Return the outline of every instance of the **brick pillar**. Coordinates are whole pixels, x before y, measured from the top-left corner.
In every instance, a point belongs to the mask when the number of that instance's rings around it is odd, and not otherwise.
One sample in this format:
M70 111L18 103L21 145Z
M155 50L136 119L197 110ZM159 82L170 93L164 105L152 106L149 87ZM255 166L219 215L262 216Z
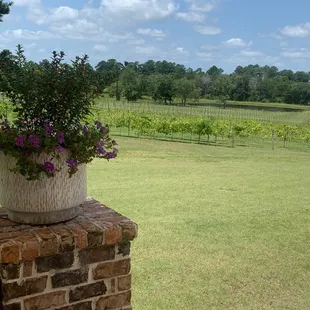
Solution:
M131 308L130 242L137 236L137 225L125 217L106 207L94 200L89 200L82 207L81 215L71 221L55 225L38 227L18 224L11 222L2 210L0 216L0 264L1 286L0 296L1 300L0 309L11 310L41 310L45 309L62 310L105 310L110 309L127 310Z

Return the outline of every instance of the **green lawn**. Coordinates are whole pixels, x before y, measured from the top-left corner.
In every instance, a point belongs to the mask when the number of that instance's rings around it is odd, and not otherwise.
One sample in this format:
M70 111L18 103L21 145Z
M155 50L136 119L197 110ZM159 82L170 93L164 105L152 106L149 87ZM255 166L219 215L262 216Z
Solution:
M97 160L89 166L88 182L90 195L134 220L139 224L139 235L132 247L133 303L134 310L181 309L193 310L213 309L310 309L310 205L309 182L310 174L309 153L279 148L274 151L264 148L242 147L232 148L128 138L118 138L120 155L117 160L108 162Z

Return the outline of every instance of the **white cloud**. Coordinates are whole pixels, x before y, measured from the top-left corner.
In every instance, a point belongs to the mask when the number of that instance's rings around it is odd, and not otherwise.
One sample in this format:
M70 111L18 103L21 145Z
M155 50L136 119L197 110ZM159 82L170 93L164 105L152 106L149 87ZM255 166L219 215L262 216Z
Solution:
M306 24L302 24L294 26L287 26L280 30L280 33L285 36L292 37L297 37L302 38L310 36L310 23L304 23Z
M226 45L224 46L233 47L241 47L250 46L254 43L251 41L247 42L239 38L233 38L226 41L223 41L222 44Z
M104 45L95 45L93 48L98 51L107 51L107 47Z
M210 12L215 9L216 6L218 1L216 0L209 1L201 0L186 0L186 2L190 3L190 10L193 11L206 13Z
M205 18L203 14L195 12L180 12L176 14L176 17L181 20L183 20L187 22L203 22Z
M101 5L106 14L111 17L112 16L127 18L131 20L153 20L167 18L172 14L178 9L178 5L174 1L160 0L102 0Z
M217 27L209 26L196 26L195 29L200 33L204 35L217 35L221 33L221 29Z
M295 59L299 59L304 58L302 59L309 58L310 58L310 51L306 48L301 48L297 49L293 48L285 48L282 50L284 50L281 54L283 57Z
M29 6L36 5L40 4L40 0L14 0L14 6L21 6L19 7L25 6Z
M264 55L263 53L259 51L244 50L243 49L240 53L241 56L250 57L259 57Z
M75 21L70 23L60 24L61 25L56 24L50 27L54 32L60 34L65 38L76 40L84 40L100 42L105 42L116 43L120 41L133 40L137 39L133 34L129 32L123 33L112 33L106 30L105 28L101 27L95 23L84 19L78 19Z
M78 18L79 16L79 11L70 7L66 6L61 6L51 10L51 14L48 19L49 22L60 22L74 20Z
M51 9L47 12L42 9L42 7L38 6L32 6L28 11L28 19L34 22L39 25L44 24L61 24L72 21L78 19L79 15L79 11L70 7L66 6L62 6L55 8Z
M158 38L162 38L166 36L166 34L161 30L146 28L138 28L137 31L137 33L142 35L154 37Z
M26 40L36 40L51 39L58 38L60 37L50 32L42 31L31 31L23 29L17 29L15 30L9 30L1 33L0 35L0 39L7 40L11 39Z

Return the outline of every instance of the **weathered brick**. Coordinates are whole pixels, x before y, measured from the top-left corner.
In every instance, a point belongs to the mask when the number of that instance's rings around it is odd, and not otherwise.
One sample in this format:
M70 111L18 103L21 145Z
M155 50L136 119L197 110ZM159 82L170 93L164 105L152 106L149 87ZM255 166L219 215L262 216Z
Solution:
M82 249L79 252L79 260L82 265L85 265L108 260L111 260L115 258L115 247L113 246L101 246L96 248Z
M110 245L114 245L121 241L122 235L122 231L120 227L116 225L113 225L113 226L106 228L105 233L105 244Z
M19 284L18 282L4 283L3 284L3 288L4 300L8 301L8 300L17 298L29 295L40 293L44 291L46 287L47 280L47 276L44 276L44 277L29 279L23 281Z
M129 255L130 253L131 243L129 242L126 242L118 244L118 249L117 254L122 255L124 257Z
M81 217L76 220L76 222L87 232L87 236L88 246L91 247L97 247L103 244L104 238L104 231L97 226L92 222L83 217Z
M35 237L33 238L22 245L21 251L22 259L24 260L28 260L35 259L39 254L39 242Z
M19 303L13 303L11 304L5 305L3 309L4 310L21 310L21 304ZM1 306L0 308L1 310Z
M118 289L119 291L123 291L130 290L131 286L131 275L126 275L128 276L120 277L118 279Z
M50 228L38 228L38 229L34 229L33 231L40 239L39 255L42 256L55 255L58 251L58 242L57 237Z
M30 260L34 259L38 257L39 249L39 239L33 234L29 232L18 232L21 234L13 240L17 241L21 246L21 252L22 260Z
M72 230L75 236L76 247L81 249L84 248L88 247L87 233L83 228L82 230L81 226L75 223L71 222L67 222L66 225L67 226Z
M3 279L10 280L18 279L20 275L21 264L19 263L16 264L12 263L8 263L10 264L6 264L2 265L1 271L2 277Z
M23 277L28 277L32 276L33 262L34 261L26 261L24 262L23 263Z
M0 248L1 262L5 264L6 263L15 263L19 262L20 258L20 248L18 243L14 241L10 240L9 241L5 240L1 242L0 243Z
M131 296L131 292L129 291L127 292L116 295L104 297L100 298L97 302L96 306L96 310L100 310L107 309L105 310L112 309L117 309L128 305L129 306L130 306Z
M130 271L130 259L125 259L127 260L123 260L114 262L102 263L97 266L93 271L93 276L95 280L104 279L123 275L127 275Z
M70 290L69 295L69 301L70 303L90 298L97 296L100 296L105 294L107 290L105 283L102 281L103 282L98 282L78 287L75 288Z
M59 225L54 225L49 227L58 237L60 241L59 244L59 251L62 252L66 252L73 251L75 248L75 236L74 234L69 227L63 224L57 224Z
M36 266L38 273L50 271L52 269L62 269L71 267L74 261L74 255L73 251L68 253L64 253L51 256L47 257L42 257L36 258L35 263L36 261Z
M23 232L18 231L16 232L11 232L1 233L0 236L0 240L12 240L17 238L23 235Z
M59 292L54 292L47 294L40 295L26 299L24 302L24 309L27 310L40 310L51 309L54 307L61 306L66 304L66 291L57 291Z
M127 241L133 240L133 239L137 237L137 226L135 223L131 222L122 222L118 224L121 226L122 230L122 240Z
M84 302L68 306L59 308L55 309L57 310L92 310L92 302L90 301L86 302Z
M76 285L82 283L87 282L88 278L88 268L83 268L81 269L76 270L72 270L65 272L57 273L51 277L52 285L53 288L57 288L62 287Z

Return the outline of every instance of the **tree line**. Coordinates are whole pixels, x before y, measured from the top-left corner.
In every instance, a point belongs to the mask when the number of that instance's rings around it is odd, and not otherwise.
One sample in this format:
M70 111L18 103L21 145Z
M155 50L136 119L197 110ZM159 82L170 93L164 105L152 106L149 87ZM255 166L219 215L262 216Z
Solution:
M204 72L201 68L196 69L188 68L181 64L165 61L157 61L149 60L145 63L133 62L129 62L121 63L114 59L99 62L94 69L101 74L107 85L106 91L112 97L119 99L122 95L129 101L133 101L146 96L152 97L154 101L171 104L176 97L181 104L185 104L190 100L195 102L202 98L215 99L225 104L227 100L244 101L275 102L282 102L290 104L300 104L305 105L310 103L310 72L286 70L280 70L274 66L268 66L250 65L243 67L238 65L232 74L225 74L223 69L213 66Z

